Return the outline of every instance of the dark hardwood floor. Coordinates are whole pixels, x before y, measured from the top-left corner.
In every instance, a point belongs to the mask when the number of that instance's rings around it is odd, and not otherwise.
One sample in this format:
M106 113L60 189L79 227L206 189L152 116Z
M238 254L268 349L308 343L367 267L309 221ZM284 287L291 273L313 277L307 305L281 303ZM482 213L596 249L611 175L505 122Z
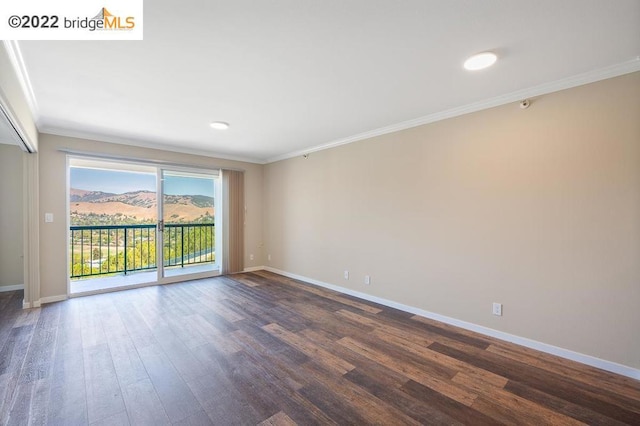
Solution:
M266 272L258 272L73 299L30 310L21 310L22 292L0 293L0 424L118 425L207 424L289 425L338 424L509 424L562 425L567 424L640 425L640 382L313 286Z

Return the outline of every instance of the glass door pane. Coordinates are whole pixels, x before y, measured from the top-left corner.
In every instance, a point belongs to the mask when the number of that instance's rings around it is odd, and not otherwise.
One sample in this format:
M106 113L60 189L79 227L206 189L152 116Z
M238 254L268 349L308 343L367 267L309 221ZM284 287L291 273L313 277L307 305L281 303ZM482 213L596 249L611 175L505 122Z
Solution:
M70 158L69 163L69 278L69 292L75 294L153 282L157 281L156 248L157 199L156 188L157 167L84 158Z
M172 170L161 170L162 204L161 209L162 215L162 277L171 277L197 274L199 275L212 273L217 270L215 251L215 175L198 172L197 173Z

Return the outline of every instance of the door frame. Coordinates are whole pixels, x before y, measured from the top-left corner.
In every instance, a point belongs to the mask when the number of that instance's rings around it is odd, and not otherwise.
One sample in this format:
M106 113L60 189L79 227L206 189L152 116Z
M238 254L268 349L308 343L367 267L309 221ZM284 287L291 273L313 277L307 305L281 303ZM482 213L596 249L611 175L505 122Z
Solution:
M156 171L156 196L162 195L158 185L163 170L183 171L188 172L215 175L214 182L215 186L214 193L214 204L215 228L220 227L223 221L222 217L223 211L221 206L222 200L221 191L222 187L220 178L221 168L217 167L206 167L159 161L123 157L86 152L65 150L66 156L66 266L67 295L68 298L125 290L135 288L175 283L179 282L213 277L221 275L220 268L222 256L222 232L215 232L215 250L216 258L213 271L164 277L159 274L163 268L163 258L162 233L158 231L156 226L156 259L157 271L155 280L141 283L81 292L71 293L71 279L69 245L71 235L70 226L70 171L72 159L78 159L154 167ZM157 201L157 205L163 204Z
M156 247L157 281L160 284L166 284L189 280L208 278L220 275L220 252L223 244L218 245L220 232L217 231L219 218L218 211L222 214L222 209L218 208L219 202L222 198L219 191L221 189L220 174L219 170L214 171L205 169L181 166L158 166L156 175L157 207ZM169 171L208 175L212 176L214 183L214 222L215 238L214 242L215 252L215 259L212 271L207 271L196 273L191 273L173 276L168 277L164 275L164 231L160 231L160 221L164 219L164 184L163 173Z

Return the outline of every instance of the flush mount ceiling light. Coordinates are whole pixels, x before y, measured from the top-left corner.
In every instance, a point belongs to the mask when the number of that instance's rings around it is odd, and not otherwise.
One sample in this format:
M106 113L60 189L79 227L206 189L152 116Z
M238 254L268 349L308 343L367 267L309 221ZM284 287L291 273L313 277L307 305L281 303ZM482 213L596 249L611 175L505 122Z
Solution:
M210 123L210 127L217 130L225 130L229 128L230 127L229 123L221 121L215 121Z
M492 65L497 61L497 57L494 53L490 52L484 52L477 54L470 57L464 62L464 68L471 71L483 69L488 67Z

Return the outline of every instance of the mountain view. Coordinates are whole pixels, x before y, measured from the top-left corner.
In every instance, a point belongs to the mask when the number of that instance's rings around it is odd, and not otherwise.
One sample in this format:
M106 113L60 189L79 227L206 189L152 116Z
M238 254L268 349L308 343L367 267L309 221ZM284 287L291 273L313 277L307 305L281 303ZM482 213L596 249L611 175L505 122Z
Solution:
M142 190L117 194L98 191L89 191L71 188L70 193L70 201L71 225L115 225L156 223L157 207L156 192ZM166 223L213 223L214 209L214 198L202 195L164 195L164 213Z

